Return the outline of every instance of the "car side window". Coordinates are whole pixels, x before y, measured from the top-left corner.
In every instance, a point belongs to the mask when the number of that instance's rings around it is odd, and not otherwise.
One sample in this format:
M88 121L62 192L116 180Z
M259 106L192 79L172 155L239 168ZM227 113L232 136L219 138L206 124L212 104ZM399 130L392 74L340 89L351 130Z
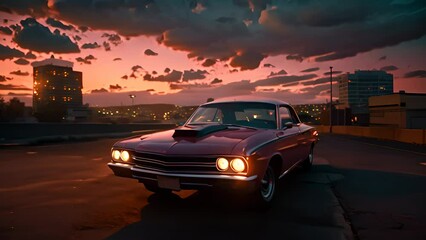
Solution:
M298 122L297 119L294 115L293 111L291 111L288 107L284 106L281 106L279 109L279 114L281 123L281 127L283 127L287 122L291 122L295 124L299 123Z

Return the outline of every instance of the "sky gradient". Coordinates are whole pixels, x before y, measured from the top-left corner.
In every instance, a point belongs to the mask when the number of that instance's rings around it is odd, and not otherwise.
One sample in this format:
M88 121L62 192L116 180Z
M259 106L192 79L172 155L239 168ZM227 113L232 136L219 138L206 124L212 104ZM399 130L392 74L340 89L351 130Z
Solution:
M83 71L83 101L93 106L127 105L132 104L128 94L136 94L135 104L156 103L170 103L182 105L197 105L209 98L251 94L279 98L294 104L326 102L327 97L329 66L333 66L336 75L357 70L385 70L394 75L394 91L404 90L408 92L426 93L426 7L423 1L408 0L346 1L344 5L338 0L270 1L248 1L244 0L224 1L195 1L175 0L171 1L99 0L2 0L0 6L0 95L6 99L17 96L31 106L32 82L32 71L31 62L42 60L51 56L74 62L74 71Z

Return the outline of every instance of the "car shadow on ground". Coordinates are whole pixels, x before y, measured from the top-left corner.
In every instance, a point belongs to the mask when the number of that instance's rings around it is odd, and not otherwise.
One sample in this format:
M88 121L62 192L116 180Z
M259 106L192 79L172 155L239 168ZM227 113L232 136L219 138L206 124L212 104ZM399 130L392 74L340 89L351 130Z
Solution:
M241 239L262 239L276 237L294 239L342 239L347 229L343 222L339 204L332 191L327 177L319 177L319 181L312 179L311 175L298 170L281 180L278 191L279 195L270 209L260 210L253 208L247 196L216 191L198 191L184 199L174 193L167 196L155 194L150 195L148 199L149 204L143 207L140 214L140 221L126 226L107 239Z

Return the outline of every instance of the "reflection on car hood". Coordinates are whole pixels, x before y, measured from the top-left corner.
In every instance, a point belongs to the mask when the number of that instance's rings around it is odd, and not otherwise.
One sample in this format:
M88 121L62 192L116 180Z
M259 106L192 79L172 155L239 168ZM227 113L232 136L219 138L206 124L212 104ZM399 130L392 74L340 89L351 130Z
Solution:
M171 130L152 134L144 137L136 147L136 151L147 152L153 152L163 154L190 155L227 154L231 154L234 147L243 140L262 130L233 127L227 128L215 129L215 131L211 131L206 134L188 136L184 134L175 134L175 130Z

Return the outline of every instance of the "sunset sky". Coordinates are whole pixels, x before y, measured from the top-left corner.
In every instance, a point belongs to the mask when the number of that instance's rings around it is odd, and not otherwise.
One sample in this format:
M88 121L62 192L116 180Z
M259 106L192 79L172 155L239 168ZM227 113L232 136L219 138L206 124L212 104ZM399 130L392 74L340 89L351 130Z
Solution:
M118 0L0 0L0 95L6 99L16 96L30 105L32 97L32 62L45 59L51 56L74 62L74 70L83 72L83 102L94 106L131 105L130 93L136 95L135 104L156 103L170 103L182 105L195 105L205 102L207 98L252 94L279 98L294 104L325 102L328 97L328 68L333 65L336 75L357 70L385 70L394 75L394 91L426 93L426 6L423 0L353 0L349 1L329 0L278 1L242 0L210 1L204 0Z

